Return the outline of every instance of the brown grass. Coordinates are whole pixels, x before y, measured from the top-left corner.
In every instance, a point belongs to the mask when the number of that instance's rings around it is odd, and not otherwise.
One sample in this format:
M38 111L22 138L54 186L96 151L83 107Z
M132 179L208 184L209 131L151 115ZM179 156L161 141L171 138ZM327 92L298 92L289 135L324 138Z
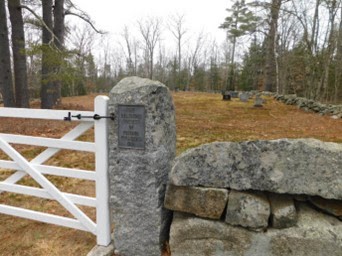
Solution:
M236 99L229 101L222 101L219 94L184 92L173 93L176 110L177 134L177 150L178 154L189 148L205 143L216 141L240 141L247 140L289 138L311 138L342 143L342 119L334 120L327 116L321 116L311 113L306 113L293 106L287 106L268 98L263 108L253 108L253 101L243 103ZM85 255L96 243L96 238L89 233L4 215L0 215L0 255L21 255L43 255ZM63 122L28 120L16 120L8 118L1 118L0 132L7 133L20 133L52 137L60 137L74 126L74 123ZM2 193L0 197L0 203L32 209L69 216L68 213L51 200L45 200L9 193ZM92 155L67 151L63 151L48 162L53 165L90 169L94 169L94 159ZM94 196L94 187L92 183L73 179L50 177L51 181L64 191ZM93 95L63 99L62 109L72 109L93 110ZM31 159L40 152L43 148L16 146L27 158ZM35 182L26 177L21 183L28 185L37 186ZM0 171L0 180L3 180L11 174L7 171ZM91 218L95 219L95 211L89 208L84 209ZM83 140L92 140L93 136L91 132L82 137ZM40 102L33 102L32 107L38 107ZM0 153L2 159L5 155Z
M256 140L266 140L284 138L315 138L323 141L342 142L342 119L335 120L328 116L322 116L312 113L307 113L294 106L288 106L276 101L269 97L265 97L267 103L261 108L253 107L254 102L252 99L247 103L240 102L237 98L230 101L222 101L222 96L218 94L198 93L189 92L185 93L174 93L174 100L176 108L177 130L177 148L178 154L188 148L215 141L233 141Z

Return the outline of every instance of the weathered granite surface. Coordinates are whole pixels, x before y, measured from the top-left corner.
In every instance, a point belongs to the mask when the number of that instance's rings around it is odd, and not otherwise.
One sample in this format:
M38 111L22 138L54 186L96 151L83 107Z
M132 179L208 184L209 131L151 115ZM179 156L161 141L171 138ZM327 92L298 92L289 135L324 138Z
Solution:
M255 192L254 193L246 192L231 190L229 194L229 198L227 208L225 219L225 222L232 225L236 225L248 228L253 230L260 231L266 229L268 226L268 222L270 215L270 205L267 198L264 194Z
M277 228L287 228L296 225L297 221L297 213L294 202L293 198L289 195L272 194L268 196L270 201L271 207L271 219L272 227Z
M223 188L229 188L237 190L258 190L278 193L316 195L326 198L342 200L342 144L322 142L314 139L281 139L270 141L252 141L236 143L232 142L218 142L204 145L189 150L177 157L169 178L171 184L179 186L197 186Z
M311 197L309 200L314 206L327 213L335 216L342 220L342 201L340 200L329 200L318 197Z
M234 256L319 256L340 256L342 251L342 223L335 218L318 212L302 203L299 207L298 226L285 229L270 229L266 232L253 232L241 227L232 226L223 222L219 221L198 218L188 215L179 213L175 213L171 228L170 239L170 244L172 256L223 256L227 255Z
M114 241L116 253L122 256L133 256L160 255L161 244L168 239L169 223L171 219L171 213L163 208L164 196L168 174L171 168L171 163L175 156L176 129L175 124L174 107L172 98L167 87L158 82L136 77L128 77L119 82L110 92L109 113L115 113L117 118L119 104L130 105L145 105L145 149L124 149L118 147L118 117L109 128L109 154L110 198L114 227Z
M101 246L97 245L86 255L89 256L113 256L114 250L114 246L113 242L106 246Z
M169 184L166 191L165 200L164 204L165 208L175 211L190 213L203 218L220 219L227 204L228 196L228 190L224 189L209 188L193 187L179 187Z

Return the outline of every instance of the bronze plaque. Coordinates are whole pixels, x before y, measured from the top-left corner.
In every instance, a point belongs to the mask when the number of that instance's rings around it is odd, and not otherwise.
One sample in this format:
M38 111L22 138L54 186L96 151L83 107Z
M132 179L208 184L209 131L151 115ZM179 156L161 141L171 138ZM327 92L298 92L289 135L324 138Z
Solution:
M118 105L118 144L119 148L134 149L145 149L145 105Z

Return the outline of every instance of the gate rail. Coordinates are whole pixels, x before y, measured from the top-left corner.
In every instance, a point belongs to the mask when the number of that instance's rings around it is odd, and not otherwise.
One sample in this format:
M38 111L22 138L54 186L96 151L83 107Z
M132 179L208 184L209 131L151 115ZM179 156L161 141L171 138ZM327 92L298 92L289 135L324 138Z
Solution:
M107 246L111 241L110 232L111 234L110 222L108 168L108 133L107 128L108 118L97 118L99 117L108 117L108 97L104 96L96 96L94 111L54 110L32 109L4 108L0 108L0 117L24 118L58 120L77 121L81 123L59 139L41 137L18 135L0 133L0 149L10 157L13 161L5 160L0 160L0 168L15 170L13 174L3 181L0 182L0 193L5 192L18 193L48 199L53 199L60 203L75 218L71 218L0 204L0 213L72 228L87 231L97 236L97 245ZM62 149L92 152L95 154L95 171L83 170L45 165L43 164ZM95 181L96 197L92 197L62 192L43 175L46 174ZM27 160L9 144L11 143L48 147L31 161ZM96 207L96 223L87 216L77 205ZM74 141L80 136L94 126L94 142ZM19 181L27 175L28 175L38 183L41 188L15 184ZM89 117L98 117L96 118L79 118L80 116Z

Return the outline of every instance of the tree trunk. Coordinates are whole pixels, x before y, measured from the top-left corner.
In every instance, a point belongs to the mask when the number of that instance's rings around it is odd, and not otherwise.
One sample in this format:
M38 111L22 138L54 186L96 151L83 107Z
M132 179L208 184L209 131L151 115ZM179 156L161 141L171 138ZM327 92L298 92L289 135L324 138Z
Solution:
M56 37L56 40L54 40L55 45L57 49L58 50L62 52L64 47L64 36L65 32L64 19L65 15L64 10L64 0L55 0L54 11L54 30L53 30ZM54 83L55 90L54 95L55 104L59 104L61 101L61 88L62 84L60 80L58 78ZM60 73L61 66L63 61L63 57L59 54L60 58L59 65L60 66L56 67L56 73Z
M337 12L337 8L338 6L336 0L332 0L330 3L329 10L329 21L330 31L328 37L328 43L325 55L323 56L324 62L324 68L322 77L316 91L316 97L314 98L321 100L327 100L328 96L328 92L330 71L332 61L334 56L335 46L335 41L334 43L335 37L335 20Z
M51 109L54 104L54 100L52 92L54 90L54 86L51 75L53 71L48 59L52 57L48 55L52 50L53 45L52 40L53 42L53 36L50 32L53 30L52 9L52 0L43 0L42 3L42 7L43 13L42 11L43 20L46 26L43 26L42 35L42 43L43 47L42 54L42 70L41 93L41 108L46 109ZM46 28L47 26L49 30Z
M16 104L17 107L29 107L29 95L27 83L27 68L26 64L25 41L24 26L22 13L20 5L20 0L9 0L8 3L10 18L12 30L12 46L14 69L15 86Z
M236 38L235 36L233 37L232 48L231 61L230 68L228 76L227 86L226 90L235 90L234 80L235 74L235 56L236 42Z
M319 8L321 1L322 0L316 0L315 9L314 17L313 22L311 37L310 43L311 43L310 51L312 54L317 52L317 43L318 35L317 37L318 30L317 26L319 18Z
M5 4L5 0L0 0L0 91L2 95L5 108L6 107L14 107L15 105L13 86L10 55L9 44L8 32L7 23L7 17Z
M272 0L271 9L271 16L269 32L267 36L266 47L266 57L265 70L264 87L266 91L273 91L276 86L277 81L276 68L276 63L275 48L277 36L278 20L279 16L279 12L282 2L282 0Z
M338 35L337 46L336 58L335 73L334 95L334 102L337 104L339 94L339 90L341 93L342 89L342 20L341 18L339 25ZM340 10L340 15L342 18L342 7Z

